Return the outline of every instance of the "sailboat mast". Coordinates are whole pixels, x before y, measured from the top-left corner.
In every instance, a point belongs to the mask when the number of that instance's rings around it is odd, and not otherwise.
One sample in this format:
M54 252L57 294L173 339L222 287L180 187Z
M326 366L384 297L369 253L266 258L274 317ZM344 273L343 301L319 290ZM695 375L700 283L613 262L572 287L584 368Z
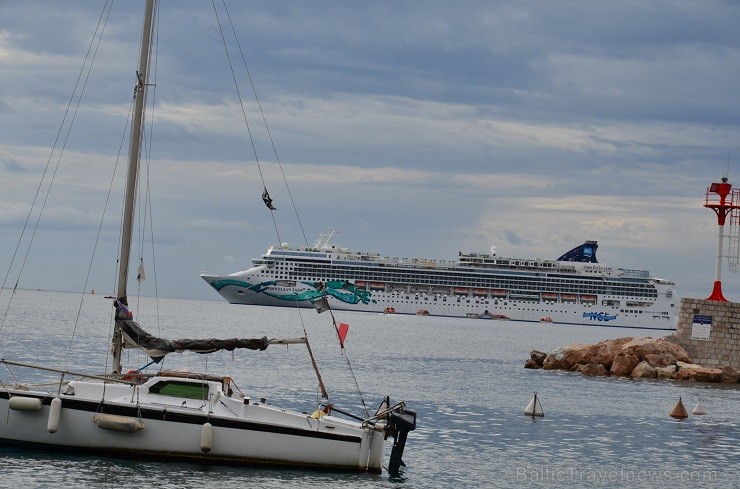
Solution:
M135 101L134 114L132 121L129 155L129 161L124 206L117 292L116 297L125 304L127 304L127 283L128 277L135 208L136 191L143 130L149 59L153 25L154 9L154 0L147 0L145 10L138 69L137 74L137 82L134 92ZM121 373L121 360L122 338L120 329L116 326L113 341L113 373Z

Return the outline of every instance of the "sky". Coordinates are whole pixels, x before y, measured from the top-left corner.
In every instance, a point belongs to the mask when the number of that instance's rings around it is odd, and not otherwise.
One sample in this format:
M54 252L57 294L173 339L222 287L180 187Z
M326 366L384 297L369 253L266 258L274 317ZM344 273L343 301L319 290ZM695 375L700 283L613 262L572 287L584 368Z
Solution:
M585 240L597 240L600 263L645 271L676 283L679 296L705 298L711 293L717 252L717 219L704 205L707 186L725 176L740 189L740 4L728 1L423 1L309 1L256 0L213 4L205 1L162 0L159 10L146 148L140 199L134 258L144 257L148 277L138 294L168 297L221 300L198 275L237 272L275 243L312 244L320 233L336 228L335 245L392 257L455 259L460 251L486 251L495 246L499 256L554 259ZM0 0L0 269L5 287L113 293L127 137L125 133L137 68L143 1L117 1L108 13L102 0L13 2ZM724 258L722 267L723 289L728 299L740 301L740 280ZM260 199L266 185L277 209L271 214ZM101 43L92 40L102 14L106 20ZM89 49L94 55L91 73L81 71Z

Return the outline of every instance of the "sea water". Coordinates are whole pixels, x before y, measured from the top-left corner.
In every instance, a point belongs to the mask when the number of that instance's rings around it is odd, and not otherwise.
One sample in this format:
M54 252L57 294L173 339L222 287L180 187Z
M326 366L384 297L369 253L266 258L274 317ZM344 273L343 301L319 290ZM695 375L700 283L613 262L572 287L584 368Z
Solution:
M360 474L279 468L214 466L39 452L0 446L0 487L216 487L485 487L688 487L739 487L740 446L740 393L739 386L586 376L582 374L523 369L531 349L546 351L573 343L589 343L609 338L659 336L665 332L601 327L434 317L335 312L336 321L350 324L344 352L339 346L330 314L298 309L231 305L224 302L145 298L131 301L135 317L150 333L170 338L203 337L296 337L307 333L331 401L338 407L361 415L363 408L373 412L384 395L405 402L419 415L417 429L410 433L403 458L407 466L400 476ZM0 297L2 312L13 298L0 334L0 357L83 371L103 372L109 359L111 301L100 295L5 290ZM310 413L319 401L316 377L304 345L270 347L265 352L241 351L200 355L189 353L168 355L163 368L187 368L231 375L238 388L248 396ZM675 421L668 414L680 397L689 412L700 401L708 414ZM1 366L0 380L5 383L28 379L29 371ZM546 416L534 419L522 413L536 391ZM149 361L144 355L128 349L124 355L125 368L139 368ZM54 381L55 374L37 374L33 381Z

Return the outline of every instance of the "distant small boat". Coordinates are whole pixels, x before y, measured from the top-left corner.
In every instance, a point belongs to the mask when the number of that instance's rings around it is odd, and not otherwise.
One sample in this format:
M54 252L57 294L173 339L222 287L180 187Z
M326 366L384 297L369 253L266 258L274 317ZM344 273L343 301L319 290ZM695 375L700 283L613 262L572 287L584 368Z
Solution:
M423 316L429 316L430 314L428 310L424 309L419 309L416 314L416 315Z
M494 314L492 317L493 320L503 320L507 321L511 319L510 317L502 314Z
M384 310L384 314L396 314L396 311L394 307L386 307Z
M540 322L547 323L552 323L553 321L553 319L551 317L547 316L540 318Z

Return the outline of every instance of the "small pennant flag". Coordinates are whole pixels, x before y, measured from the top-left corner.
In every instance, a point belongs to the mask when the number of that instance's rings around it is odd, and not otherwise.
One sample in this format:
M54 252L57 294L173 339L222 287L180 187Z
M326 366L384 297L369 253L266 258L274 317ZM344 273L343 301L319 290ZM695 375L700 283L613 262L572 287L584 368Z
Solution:
M348 332L349 326L348 324L344 323L340 323L339 326L338 331L338 335L340 343L341 348L344 349L344 342Z
M263 189L262 198L266 206L271 210L276 210L272 203L272 200L265 186Z

